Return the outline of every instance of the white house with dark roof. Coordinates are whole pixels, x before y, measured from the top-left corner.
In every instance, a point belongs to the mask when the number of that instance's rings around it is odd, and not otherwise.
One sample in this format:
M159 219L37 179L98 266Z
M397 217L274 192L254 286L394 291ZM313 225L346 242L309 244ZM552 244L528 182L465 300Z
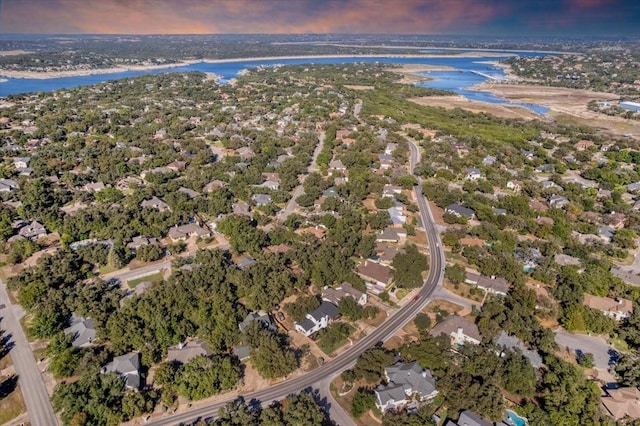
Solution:
M327 327L329 323L340 315L339 311L336 305L323 300L319 307L306 315L306 318L299 322L294 323L296 330L306 336L309 336L322 329Z
M416 362L410 363L399 363L385 369L385 373L387 384L378 386L374 391L376 398L376 405L382 412L392 409L396 409L408 404L413 396L420 401L425 401L434 398L438 393L435 384L435 380L431 373L428 369L424 369Z
M125 386L130 389L139 389L141 384L140 371L140 352L131 352L131 353L119 356L114 358L113 361L105 365L101 370L101 374L114 373L120 375L125 381Z
M480 169L476 168L470 168L466 170L465 180L472 181L474 181L479 180L482 176Z

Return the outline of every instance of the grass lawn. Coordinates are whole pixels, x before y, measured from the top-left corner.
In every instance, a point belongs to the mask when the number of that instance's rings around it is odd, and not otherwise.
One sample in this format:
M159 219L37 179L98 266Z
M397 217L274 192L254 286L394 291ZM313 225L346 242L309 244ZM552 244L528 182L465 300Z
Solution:
M398 301L401 301L409 292L409 290L408 289L400 288L396 290L395 296Z
M622 339L618 337L614 337L607 340L607 343L611 345L619 351L622 352L627 352L630 350L627 343Z
M326 328L316 342L319 348L326 354L330 354L345 344L350 336L355 330L351 325L344 323L333 323Z
M23 413L27 411L22 397L21 391L19 386L16 386L13 392L8 395L0 400L0 424L4 424L8 422L17 417Z
M107 274L116 271L117 269L112 266L108 265L106 265L99 268L100 275L101 274Z
M157 283L162 281L163 279L163 273L161 272L157 272L157 273L150 275L145 276L132 280L127 281L128 286L132 289L136 287L139 284L143 282L150 282Z

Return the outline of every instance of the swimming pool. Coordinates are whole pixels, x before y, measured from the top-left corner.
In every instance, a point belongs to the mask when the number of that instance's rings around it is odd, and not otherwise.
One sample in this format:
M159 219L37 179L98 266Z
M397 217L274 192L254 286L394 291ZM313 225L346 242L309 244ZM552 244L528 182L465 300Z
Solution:
M527 422L526 418L520 417L518 414L511 410L506 410L507 415L508 423L515 426L527 426Z

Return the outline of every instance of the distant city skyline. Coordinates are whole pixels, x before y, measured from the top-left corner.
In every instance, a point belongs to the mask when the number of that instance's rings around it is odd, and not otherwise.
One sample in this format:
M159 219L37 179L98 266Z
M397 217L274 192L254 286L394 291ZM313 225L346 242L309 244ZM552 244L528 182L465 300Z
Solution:
M0 33L69 34L167 34L345 33L436 34L528 36L555 35L573 36L588 35L637 35L640 22L640 2L632 0L0 0Z

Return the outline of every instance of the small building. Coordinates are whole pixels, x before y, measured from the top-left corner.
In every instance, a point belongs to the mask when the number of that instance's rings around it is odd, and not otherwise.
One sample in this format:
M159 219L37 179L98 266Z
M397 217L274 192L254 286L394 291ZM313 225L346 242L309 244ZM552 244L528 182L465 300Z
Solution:
M633 304L631 300L621 298L617 300L607 297L596 296L589 294L585 294L583 302L584 305L597 310L601 311L604 315L619 321L630 316L633 311Z
M563 266L578 266L581 264L581 260L578 258L564 254L557 254L554 256L554 260L558 265Z
M0 192L13 192L14 190L19 188L19 186L16 181L9 179L0 179Z
M204 186L203 191L208 193L213 192L218 189L225 187L229 184L221 180L217 179L210 182Z
M422 368L418 362L410 363L399 363L385 369L385 377L388 384L378 386L374 391L376 398L376 405L380 410L384 412L391 409L396 409L408 404L413 396L416 396L418 400L423 401L433 399L438 393L435 384L435 379L429 370Z
M461 413L456 424L450 421L445 424L445 426L494 426L494 423L484 418L478 414L470 410L466 410ZM505 424L501 422L499 422L496 426Z
M388 227L383 230L376 237L376 243L399 243L404 240L407 236L406 230L403 228L396 228Z
M190 199L194 199L200 196L200 193L194 190L188 188L182 187L180 187L177 192L184 194Z
M140 369L140 356L139 352L131 352L131 353L119 356L114 358L113 361L105 365L101 370L101 374L114 373L120 375L125 381L125 386L130 389L139 389L141 384Z
M167 362L176 362L182 364L186 364L194 358L198 356L209 356L214 353L209 349L204 341L198 339L185 342L168 348L167 357Z
M389 184L385 184L383 188L383 191L382 196L384 197L391 198L395 198L395 196L402 193L402 189L400 186Z
M628 101L623 101L625 102L620 102L618 106L623 109L629 111L636 112L640 112L640 103L636 102Z
M430 335L437 337L443 334L451 338L452 346L456 346L463 345L467 343L478 344L482 341L482 337L478 328L474 323L455 314L448 315L448 316L434 326L430 332Z
M264 206L269 204L272 202L272 198L270 195L264 194L254 194L252 197L252 201L258 206Z
M13 159L13 164L15 169L17 170L21 169L25 169L29 167L30 157L16 157L14 158Z
M141 247L149 245L159 246L159 242L156 238L143 236L135 236L130 243L128 243L126 247L135 252L137 250Z
M522 182L517 180L510 180L509 182L508 180L506 187L511 190L515 192L520 192L522 188Z
M337 305L342 298L346 297L350 297L354 299L358 304L362 306L366 304L368 300L367 294L355 288L350 282L344 282L338 286L334 288L330 287L325 287L322 292L322 299Z
M96 332L93 320L89 318L78 317L74 312L71 317L69 326L63 330L64 334L73 336L72 347L86 347L91 345L96 336Z
M589 140L579 140L574 146L574 148L578 151L584 151L590 148L595 146L595 143Z
M320 330L327 327L329 323L340 315L339 311L336 305L323 300L319 307L307 314L305 319L299 322L295 322L294 325L296 330L306 336L310 336Z
M492 156L488 155L483 158L482 163L485 166L493 166L495 163L497 159L495 156Z
M88 183L84 186L84 190L90 192L99 192L105 188L105 186L103 182L91 182L93 183Z

